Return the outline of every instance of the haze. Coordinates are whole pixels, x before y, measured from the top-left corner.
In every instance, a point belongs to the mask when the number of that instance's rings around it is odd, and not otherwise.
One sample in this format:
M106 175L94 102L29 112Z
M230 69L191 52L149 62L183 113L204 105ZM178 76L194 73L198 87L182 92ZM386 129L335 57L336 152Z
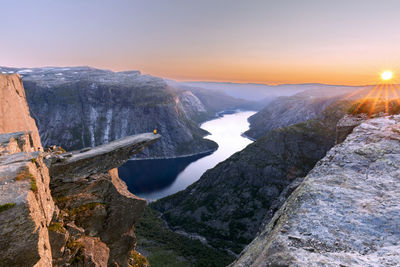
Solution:
M396 70L400 58L399 41L400 18L397 13L400 8L400 2L395 0L311 1L183 1L174 0L145 1L121 0L117 1L81 0L55 1L48 0L26 1L4 0L2 4L0 22L2 29L2 38L0 43L1 57L0 65L14 67L61 66L89 65L95 67L116 70L138 69L146 73L178 80L221 81L265 83L306 83L313 82L350 85L375 83L381 71L388 69Z

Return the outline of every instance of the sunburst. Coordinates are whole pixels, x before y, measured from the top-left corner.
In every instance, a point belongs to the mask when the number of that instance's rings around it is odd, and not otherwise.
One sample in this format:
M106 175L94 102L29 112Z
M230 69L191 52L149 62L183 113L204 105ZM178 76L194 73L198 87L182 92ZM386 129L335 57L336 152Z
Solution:
M398 92L400 89L399 85L393 81L395 77L394 73L390 70L386 70L380 73L380 81L362 98L358 104L353 110L353 114L359 113L361 107L364 111L361 113L368 112L368 118L372 117L375 111L378 103L380 107L377 112L381 110L387 115L389 115L391 111L391 106L393 109L393 103L397 103L397 105L400 105L400 100ZM359 92L359 90L357 90L348 96L353 96ZM390 98L394 98L396 102L392 102Z

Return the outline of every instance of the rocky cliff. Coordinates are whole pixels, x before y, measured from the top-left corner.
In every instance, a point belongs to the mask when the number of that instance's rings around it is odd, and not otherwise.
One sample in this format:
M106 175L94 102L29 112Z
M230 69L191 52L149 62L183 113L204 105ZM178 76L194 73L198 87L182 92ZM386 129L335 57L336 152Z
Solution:
M400 207L399 166L400 158L400 115L377 118L363 122L340 144L336 146L319 162L256 238L244 251L232 266L397 266L400 261Z
M198 181L183 191L153 203L152 206L162 213L162 218L166 220L171 228L197 234L204 237L212 246L238 253L255 237L263 222L268 221L296 187L302 179L335 143L336 129L336 123L345 113L348 102L336 102L325 109L320 119L311 120L283 128L272 130L252 144L206 172Z
M340 100L347 101L352 101L356 99L360 99L369 93L372 88L369 86L364 87L338 86L332 86L324 85L318 86L314 85L309 87L309 89L288 97L279 97L270 102L267 106L249 118L250 125L249 130L245 132L245 135L254 139L258 139L267 133L267 132L277 128L289 126L298 123L311 119L318 119L326 108L333 103Z
M134 250L136 241L134 233L134 226L145 206L145 200L136 197L128 192L125 184L119 179L116 168L134 155L161 137L153 134L145 134L128 137L97 147L67 153L58 146L43 152L35 122L30 116L21 80L18 75L0 75L1 108L0 121L0 224L0 266L137 266L146 266L146 260Z
M43 145L47 147L56 144L68 150L92 147L127 136L144 132L149 132L156 128L163 136L162 140L145 150L139 157L162 158L171 157L208 152L217 148L217 143L202 138L208 133L197 126L199 122L215 117L215 113L228 108L232 109L240 107L246 101L238 100L220 93L214 94L210 92L197 93L187 90L174 88L162 79L148 75L143 75L138 71L115 72L87 67L18 69L2 67L0 72L10 72L19 73L22 77L27 94L28 102L33 116L37 123Z

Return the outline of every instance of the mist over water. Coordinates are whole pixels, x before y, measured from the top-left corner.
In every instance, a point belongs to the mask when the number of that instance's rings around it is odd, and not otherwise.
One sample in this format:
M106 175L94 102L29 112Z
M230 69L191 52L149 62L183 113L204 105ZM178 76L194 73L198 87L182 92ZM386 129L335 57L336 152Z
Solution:
M172 159L142 160L131 160L119 168L119 175L126 183L130 191L137 196L150 200L155 200L175 193L184 189L199 179L204 172L213 167L233 154L241 150L253 141L242 136L242 133L249 129L249 124L246 119L256 113L251 111L246 111L233 114L227 114L222 117L202 123L201 127L211 133L205 138L215 141L219 146L218 150L211 154Z

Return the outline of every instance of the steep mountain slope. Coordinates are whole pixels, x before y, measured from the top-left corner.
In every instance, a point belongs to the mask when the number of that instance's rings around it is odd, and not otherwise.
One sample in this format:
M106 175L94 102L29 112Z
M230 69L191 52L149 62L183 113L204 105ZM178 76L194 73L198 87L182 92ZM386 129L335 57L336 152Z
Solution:
M244 149L205 173L198 181L183 191L155 202L152 207L162 212L162 216L173 229L179 229L204 236L211 245L239 253L243 247L253 239L262 223L270 218L300 181L314 165L335 143L335 127L338 120L344 115L344 111L348 106L348 102L337 102L325 109L321 119L311 120L288 127L273 130Z
M171 88L178 88L177 92L181 94L186 95L191 94L197 97L204 108L201 113L200 111L192 112L193 115L190 115L193 120L197 122L202 122L209 119L214 117L218 113L226 111L243 110L261 110L265 105L265 103L261 101L251 101L239 99L231 97L226 94L222 92L187 86L183 86L178 83L172 83L173 87ZM193 107L197 106L189 103L190 105L186 104L184 109L189 110ZM185 99L181 96L181 103L186 103ZM189 101L193 98L188 98Z
M311 119L318 118L327 106L341 98L348 99L348 96L359 89L358 87L328 88L321 87L323 88L308 90L289 97L280 97L272 101L264 108L249 118L250 129L244 133L247 136L254 139L258 139L264 135L269 131L273 129L287 126ZM361 97L358 94L357 97Z
M220 94L213 96L212 92L200 94L198 98L193 92L186 90L179 90L168 85L163 79L147 75L142 75L137 71L117 72L95 69L87 67L19 69L2 67L0 72L17 72L21 74L26 90L28 102L39 129L40 135L44 146L58 144L67 149L78 149L84 147L99 145L129 135L152 131L156 128L164 135L162 140L141 154L141 157L172 157L205 152L216 149L217 145L213 141L202 139L208 133L198 127L198 122L215 117L215 112L230 108L236 108L241 102L226 95ZM214 97L220 105L208 105L206 100Z
M320 161L257 237L244 251L233 265L238 267L257 266L398 266L400 259L400 185L399 181L400 155L400 115L377 118L365 121L359 126L341 143L328 152L325 158Z

